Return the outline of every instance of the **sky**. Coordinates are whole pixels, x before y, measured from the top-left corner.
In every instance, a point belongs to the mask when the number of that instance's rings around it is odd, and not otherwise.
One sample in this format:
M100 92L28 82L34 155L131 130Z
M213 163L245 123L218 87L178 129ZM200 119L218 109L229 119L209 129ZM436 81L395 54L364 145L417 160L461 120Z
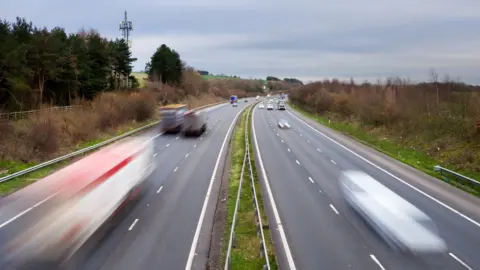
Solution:
M134 69L141 72L156 49L163 43L176 50L188 65L217 74L224 74L258 78L269 76L298 78L306 82L330 78L365 80L374 82L378 79L397 76L415 81L430 80L432 68L438 73L441 80L446 73L450 78L480 85L480 0L271 0L177 0L173 1L157 0L84 0L80 1L54 0L14 0L0 8L0 18L12 21L18 16L31 20L35 25L49 27L62 26L69 32L76 32L83 27L95 29L108 38L120 37L122 33L118 29L125 9L133 24L132 41L133 56L138 58Z

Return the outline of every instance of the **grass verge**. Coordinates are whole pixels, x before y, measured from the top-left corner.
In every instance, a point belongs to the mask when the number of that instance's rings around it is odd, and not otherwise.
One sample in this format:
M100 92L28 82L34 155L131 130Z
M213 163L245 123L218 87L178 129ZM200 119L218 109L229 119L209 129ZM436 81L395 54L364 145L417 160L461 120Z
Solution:
M251 190L252 186L249 176L248 166L242 185L241 197L237 215L234 244L231 255L231 265L230 269L261 269L265 263L265 259L261 257L260 238L257 233L255 214L253 203L253 194ZM245 111L235 129L232 145L232 157L228 189L227 206L227 214L226 225L228 229L225 230L222 246L226 248L222 252L222 261L225 263L232 222L234 213L237 194L240 182L241 171L245 152L245 122L251 120L247 118L247 111ZM273 247L270 236L268 231L264 231L268 248L270 264L272 269L277 269ZM263 200L258 197L262 215L262 221L264 225L268 224L263 208ZM256 185L257 191L257 196L260 197L260 187ZM255 178L256 174L253 160L252 159L253 172ZM250 145L251 152L253 150L251 144Z
M391 141L386 138L380 138L378 137L363 131L357 126L346 122L334 121L329 120L327 117L313 114L306 111L295 105L290 103L289 105L298 112L307 117L312 119L321 124L327 126L344 134L364 144L377 150L410 166L421 171L441 180L446 180L438 173L434 172L433 167L443 163L430 157L424 153L399 144ZM448 183L467 192L480 198L480 188L470 184L461 182L455 179L448 179ZM474 179L479 179L480 174L476 173L462 172L458 172Z
M10 180L0 184L0 197L5 196L34 182L73 162L86 155L91 154L94 150L84 154L46 167L32 172L28 174L14 178ZM99 138L77 145L71 152L80 150L84 148L89 147L133 130L154 122L155 118L150 120L131 124L118 128L111 133L102 134ZM12 168L7 172L10 174L23 170L38 164L36 163L24 163L16 161L0 161L0 167L5 167ZM8 173L0 173L0 177L6 176Z

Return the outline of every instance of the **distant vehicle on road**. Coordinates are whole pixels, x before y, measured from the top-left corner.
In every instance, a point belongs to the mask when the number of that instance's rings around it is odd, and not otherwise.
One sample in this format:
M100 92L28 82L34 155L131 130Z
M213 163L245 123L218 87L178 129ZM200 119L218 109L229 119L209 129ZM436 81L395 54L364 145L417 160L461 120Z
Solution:
M392 249L416 255L427 254L444 254L447 250L446 244L438 234L437 228L433 221L423 212L367 174L360 171L343 171L339 180L340 187L349 205L364 218L364 219L385 241Z
M160 108L160 115L161 119L160 123L161 131L167 133L171 132L176 133L181 132L183 128L184 118L184 114L187 110L187 104L170 104L172 105L167 105Z
M257 101L261 98L260 97L258 94L256 97L256 101Z
M263 103L259 104L259 109L264 109L265 107Z
M286 128L284 129L289 129L290 127L290 126L287 120L283 119L280 119L278 122L278 126L283 129Z
M186 112L184 118L185 116L185 120L183 128L183 132L184 136L188 136L193 135L199 136L205 132L207 128L207 115L206 113L202 111L191 110L187 112Z
M278 110L285 110L286 109L285 106L285 102L283 101L279 101L277 106Z
M230 103L233 104L238 102L238 97L235 95L231 95L230 98Z
M248 102L248 99L244 99L244 102Z
M267 110L273 110L273 104L272 103L268 103L267 106Z

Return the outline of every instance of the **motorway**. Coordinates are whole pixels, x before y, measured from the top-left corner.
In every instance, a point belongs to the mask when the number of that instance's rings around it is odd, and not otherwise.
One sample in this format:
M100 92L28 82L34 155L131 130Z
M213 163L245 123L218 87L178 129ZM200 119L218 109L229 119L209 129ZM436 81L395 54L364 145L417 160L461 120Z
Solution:
M284 253L285 263L290 263L290 268L303 269L394 269L398 270L431 269L480 269L480 228L478 212L480 204L477 199L457 191L438 180L433 180L394 161L350 139L312 121L305 122L304 117L287 107L287 111L268 111L257 107L254 111L252 124L263 166L275 205L280 220L270 220L270 223L281 223L284 230L284 237L278 235L274 237L276 243L283 243ZM390 251L374 232L347 206L337 183L340 172L349 169L361 170L369 174L429 215L436 224L449 249L449 253L441 256L416 258ZM277 124L280 119L285 119L291 125L291 129L279 129ZM420 191L418 182L429 182ZM447 190L446 195L441 198L439 190ZM456 208L449 209L455 202ZM436 192L436 199L430 192ZM460 216L468 212L470 216Z
M226 136L233 128L234 120L249 103L239 100L239 107L233 108L229 105L219 106L209 110L208 131L198 138L184 138L178 135L159 135L152 132L140 135L155 140L157 169L149 179L147 192L128 212L123 220L106 235L100 244L94 244L93 249L82 252L72 258L71 269L113 269L117 270L148 269L186 269L187 262L194 266L190 269L203 269L208 251L213 209L217 199L213 194L205 205L207 191L218 192L218 185L210 185L214 172L216 177L223 172L223 157L219 159L220 151L225 156L228 143ZM31 217L36 215L34 209L8 223L14 214L0 216L0 228L3 232L8 231L8 235L13 235L27 225ZM192 243L196 248L191 249Z

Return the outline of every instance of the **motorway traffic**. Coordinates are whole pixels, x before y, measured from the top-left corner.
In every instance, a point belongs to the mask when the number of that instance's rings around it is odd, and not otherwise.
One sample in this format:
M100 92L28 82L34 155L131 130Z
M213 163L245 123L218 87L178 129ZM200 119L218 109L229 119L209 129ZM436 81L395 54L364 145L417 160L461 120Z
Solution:
M480 257L477 252L480 247L480 200L433 179L305 118L286 105L286 110L269 110L256 104L252 118L252 137L263 185L263 199L269 205L268 214L279 263L281 269L412 269L480 269ZM208 128L202 136L187 138L177 135L160 135L158 131L139 135L146 140L153 140L155 146L154 157L156 168L148 179L148 188L144 196L125 213L121 221L106 235L101 243L80 251L72 259L71 269L205 269L210 245L210 235L220 182L216 180L226 169L223 162L227 152L229 136L239 115L251 102L242 101L235 106L225 104L208 109ZM392 251L347 204L338 183L341 171L356 170L365 172L428 215L436 225L448 248L447 253L443 255L416 257ZM44 198L16 203L18 212L0 212L0 243L4 243L29 226L36 217L49 195L45 194ZM290 128L279 128L279 120ZM3 202L8 203L8 196Z

